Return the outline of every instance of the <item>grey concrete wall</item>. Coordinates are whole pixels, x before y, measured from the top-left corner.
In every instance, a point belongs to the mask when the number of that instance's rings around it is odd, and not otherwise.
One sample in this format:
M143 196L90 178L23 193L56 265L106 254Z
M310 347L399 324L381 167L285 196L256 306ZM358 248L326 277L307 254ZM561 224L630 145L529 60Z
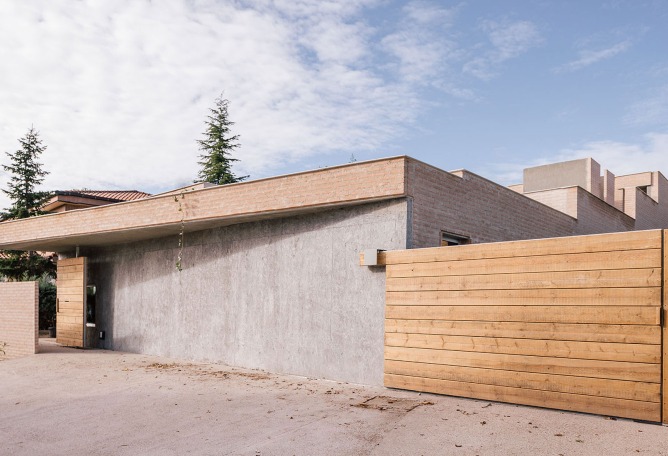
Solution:
M359 252L366 248L403 249L407 246L408 200L403 199L333 210L308 215L245 224L186 234L182 272L177 271L178 241L176 237L82 251L89 259L89 282L97 285L98 329L106 331L106 340L100 342L102 348L190 359L218 361L236 366L368 384L382 384L383 366L385 269L359 266Z

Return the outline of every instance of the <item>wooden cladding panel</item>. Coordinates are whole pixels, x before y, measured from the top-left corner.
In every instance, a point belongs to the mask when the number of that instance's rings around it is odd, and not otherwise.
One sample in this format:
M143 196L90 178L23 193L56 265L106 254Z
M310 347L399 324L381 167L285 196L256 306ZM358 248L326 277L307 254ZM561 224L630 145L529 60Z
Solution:
M656 421L662 420L662 376L667 375L661 361L667 347L660 323L665 290L663 232L652 231L390 252L384 252L380 260L387 264L385 348L385 385L390 387Z
M86 275L86 258L81 256L76 258L58 260L57 298L58 302L56 343L66 346L83 347L84 329L84 311Z

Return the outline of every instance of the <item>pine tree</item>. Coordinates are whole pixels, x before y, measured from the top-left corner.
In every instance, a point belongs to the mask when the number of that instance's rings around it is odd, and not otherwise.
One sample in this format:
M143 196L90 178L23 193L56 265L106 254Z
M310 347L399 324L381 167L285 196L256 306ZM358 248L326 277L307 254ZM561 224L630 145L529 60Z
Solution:
M199 181L209 182L218 185L244 181L249 176L235 176L231 169L232 162L239 161L231 157L231 152L238 147L238 135L231 135L230 126L235 124L228 119L228 109L229 101L221 96L215 100L215 107L210 110L210 114L205 122L206 129L203 135L205 139L197 140L201 154L199 163L201 167L198 175Z
M19 140L21 147L13 154L7 153L11 164L2 166L10 175L7 189L2 191L10 197L12 205L1 214L2 220L21 219L43 214L41 208L43 204L51 195L47 192L37 191L36 187L43 182L44 177L49 173L44 171L38 159L45 149L37 131L32 126L24 137ZM6 250L0 252L0 274L9 280L17 281L22 280L32 280L45 274L55 277L55 266L52 257L46 257L34 251L24 251Z
M2 213L2 220L15 219L20 219L43 214L41 208L45 201L51 196L49 192L36 191L36 187L43 182L44 178L49 173L42 169L42 165L37 160L46 148L39 137L39 133L32 126L24 137L19 140L21 147L14 154L6 153L10 160L10 164L2 166L10 175L8 189L2 191L12 200L12 206Z

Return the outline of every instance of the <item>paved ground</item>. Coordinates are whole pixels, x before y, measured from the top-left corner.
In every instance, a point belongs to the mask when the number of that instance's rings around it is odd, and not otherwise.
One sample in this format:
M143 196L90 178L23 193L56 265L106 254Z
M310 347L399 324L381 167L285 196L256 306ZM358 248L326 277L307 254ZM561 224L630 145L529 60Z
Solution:
M237 369L217 364L196 363L114 352L65 349L50 345L42 353L23 359L0 361L0 455L180 455L184 454L225 455L508 455L668 455L668 427L602 417L384 389Z

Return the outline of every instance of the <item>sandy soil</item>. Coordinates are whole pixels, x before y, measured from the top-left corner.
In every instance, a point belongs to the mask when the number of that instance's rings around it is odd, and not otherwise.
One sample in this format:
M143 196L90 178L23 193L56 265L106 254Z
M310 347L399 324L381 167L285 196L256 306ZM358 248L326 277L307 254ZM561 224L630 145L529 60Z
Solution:
M0 455L184 455L368 455L668 455L668 427L589 415L369 387L233 368L225 366L106 351L65 349L49 344L41 354L21 359L0 361Z

